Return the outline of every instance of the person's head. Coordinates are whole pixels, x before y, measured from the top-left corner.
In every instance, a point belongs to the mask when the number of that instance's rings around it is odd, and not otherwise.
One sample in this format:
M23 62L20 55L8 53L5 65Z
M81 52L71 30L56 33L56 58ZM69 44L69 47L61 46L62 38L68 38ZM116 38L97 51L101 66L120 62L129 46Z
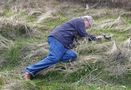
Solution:
M90 28L93 24L93 17L91 16L83 16L82 19L84 20L85 26L86 28Z

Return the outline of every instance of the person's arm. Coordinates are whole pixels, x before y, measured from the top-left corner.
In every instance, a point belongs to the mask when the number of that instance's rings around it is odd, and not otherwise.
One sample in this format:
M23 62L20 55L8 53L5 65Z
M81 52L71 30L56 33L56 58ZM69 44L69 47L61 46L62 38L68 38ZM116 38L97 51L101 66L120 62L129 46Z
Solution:
M79 29L77 29L79 34L81 37L85 37L87 40L91 41L95 41L96 40L96 36L94 35L92 35L87 32L86 33L86 29L84 25L84 24L79 25L81 24L79 24L77 28Z
M95 36L88 33L86 31L85 25L83 20L79 18L75 19L70 22L77 31L80 37L85 38L91 41L94 40L96 40L96 37Z

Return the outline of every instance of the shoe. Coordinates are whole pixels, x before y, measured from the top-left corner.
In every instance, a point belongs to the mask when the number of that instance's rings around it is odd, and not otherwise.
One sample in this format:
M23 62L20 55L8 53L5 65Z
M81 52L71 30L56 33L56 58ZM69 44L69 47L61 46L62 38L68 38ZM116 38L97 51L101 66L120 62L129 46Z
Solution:
M24 79L27 80L31 80L31 74L27 72L25 72L24 75Z

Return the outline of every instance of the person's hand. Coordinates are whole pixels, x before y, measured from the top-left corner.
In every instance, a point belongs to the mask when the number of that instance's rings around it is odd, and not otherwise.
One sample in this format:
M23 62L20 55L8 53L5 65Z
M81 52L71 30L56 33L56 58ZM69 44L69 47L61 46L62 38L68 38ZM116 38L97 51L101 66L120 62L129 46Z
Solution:
M88 41L96 41L96 36L92 35L91 34L88 38Z
M96 36L96 41L101 41L105 38L104 37L103 35L98 35L100 36Z

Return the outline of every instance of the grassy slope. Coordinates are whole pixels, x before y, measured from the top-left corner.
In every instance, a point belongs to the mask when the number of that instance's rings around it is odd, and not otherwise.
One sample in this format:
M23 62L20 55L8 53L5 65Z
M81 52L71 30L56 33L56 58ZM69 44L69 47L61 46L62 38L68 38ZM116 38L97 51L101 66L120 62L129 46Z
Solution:
M88 65L88 64L78 70L71 73L67 72L61 72L57 70L52 70L43 75L39 75L31 82L30 80L29 82L21 81L23 83L25 90L30 90L33 87L30 87L31 85L35 88L32 89L37 90L37 89L40 90L130 90L130 82L131 78L130 74L129 74L122 76L117 77L113 76L113 77L108 75L108 73L103 71L102 66L104 66L100 63L93 63L95 64ZM70 15L68 16L63 12L58 13L58 15L54 17L57 17L50 20L51 19L46 19L46 21L42 23L38 24L36 22L36 18L31 16L28 16L27 13L22 13L22 15L18 16L27 20L26 22L31 26L35 24L36 27L42 32L41 35L34 37L26 39L27 38L18 38L14 41L14 45L8 50L7 50L3 53L6 58L6 60L8 60L7 66L2 68L1 73L6 71L10 73L9 70L13 71L17 67L20 65L19 60L22 60L22 54L20 51L23 47L31 44L37 43L46 42L46 38L49 32L44 31L46 25L46 29L50 30L51 29L63 22L67 20L71 17L75 16L79 16L85 14L84 9L78 9L74 8L73 10L71 7L70 11L68 11ZM120 42L127 39L127 34L128 36L129 32L124 32L124 33L113 31L113 29L103 28L105 29L99 29L95 31L90 31L95 34L99 34L102 32L112 34L114 34L116 40L119 40ZM84 49L79 49L82 51L79 51L79 56L90 55L94 54L98 54L100 52L95 52L95 48L91 45L93 44L88 44L91 46L90 49L87 48L83 50ZM13 15L17 13L13 13L9 10L5 10L2 16L9 17ZM4 85L4 79L0 77L0 86ZM97 18L96 16L95 20L97 21L101 20L105 20L105 18ZM114 18L113 14L112 16L108 16L107 14L106 19ZM124 19L129 23L127 24L131 24L130 20L128 19ZM35 60L42 57L36 57L34 60ZM33 62L28 62L27 64L28 66L28 63L32 63ZM92 79L89 79L89 77L92 77ZM97 80L93 80L94 77ZM14 77L15 78L16 78L15 74ZM13 87L14 89L15 90L15 87ZM89 12L85 13L88 14L88 13ZM20 77L17 78L20 79ZM101 80L103 81L98 81Z

